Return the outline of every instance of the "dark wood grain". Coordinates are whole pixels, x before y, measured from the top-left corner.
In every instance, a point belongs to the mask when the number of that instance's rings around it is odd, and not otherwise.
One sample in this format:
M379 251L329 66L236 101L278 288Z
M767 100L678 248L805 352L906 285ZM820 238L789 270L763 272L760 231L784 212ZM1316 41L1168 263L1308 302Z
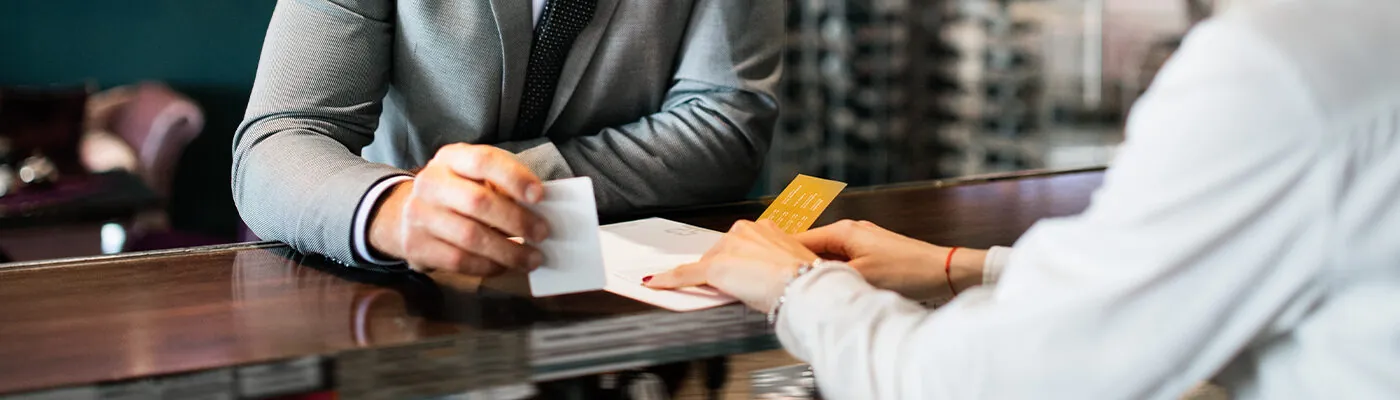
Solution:
M576 318L651 310L649 306L603 292L542 299L520 298L471 278L380 273L349 269L275 245L229 247L13 266L0 269L0 393L150 376L385 345L408 343L467 332L518 329L543 320L569 321ZM1075 214L1086 208L1091 194L1101 183L1102 173L1093 172L973 183L930 183L891 188L848 191L830 206L819 225L844 218L870 220L898 232L938 244L978 247L1010 244L1037 219ZM712 229L724 230L736 220L754 218L763 210L764 202L748 202L654 214Z

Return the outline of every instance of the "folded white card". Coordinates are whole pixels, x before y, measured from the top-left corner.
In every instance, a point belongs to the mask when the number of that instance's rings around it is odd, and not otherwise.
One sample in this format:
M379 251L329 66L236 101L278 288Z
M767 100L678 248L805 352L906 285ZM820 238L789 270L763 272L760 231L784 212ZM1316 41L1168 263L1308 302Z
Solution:
M543 252L545 259L544 265L528 274L531 292L534 297L540 297L604 289L606 279L599 237L599 225L591 180L587 176L544 182L545 193L542 202L526 206L545 219L550 227L550 235L544 242L530 243Z
M673 311L694 311L732 303L737 300L708 287L687 288L678 290L655 290L644 287L641 281L644 277L668 271L678 266L698 260L722 237L722 233L660 218L653 218L598 227L591 180L585 177L545 182L545 197L540 203L527 206L549 222L551 236L542 242L532 244L545 254L545 264L528 275L531 295L541 297L597 290L605 290Z
M697 261L721 239L722 233L660 218L641 220L603 226L601 236L604 263L607 274L606 290L610 292L674 311L694 311L731 303L737 300L708 286L675 290L655 290L642 286L642 279L647 276L662 273L684 264Z

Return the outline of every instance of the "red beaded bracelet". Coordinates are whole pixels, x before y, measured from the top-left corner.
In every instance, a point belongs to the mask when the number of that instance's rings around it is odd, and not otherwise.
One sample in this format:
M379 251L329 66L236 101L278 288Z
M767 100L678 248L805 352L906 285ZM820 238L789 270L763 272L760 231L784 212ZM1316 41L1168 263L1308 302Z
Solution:
M951 265L954 253L960 248L958 247L952 247L949 251L947 257L945 261L945 275L950 292L955 296L958 294L954 286L953 281L951 277Z

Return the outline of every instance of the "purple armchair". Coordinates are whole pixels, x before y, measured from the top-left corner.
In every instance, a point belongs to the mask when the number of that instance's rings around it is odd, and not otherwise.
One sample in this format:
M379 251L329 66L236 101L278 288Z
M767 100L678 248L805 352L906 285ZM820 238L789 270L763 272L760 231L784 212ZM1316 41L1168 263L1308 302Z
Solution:
M202 131L204 123L203 113L193 101L175 92L163 84L151 82L143 82L127 88L114 89L128 92L117 95L120 99L110 110L105 119L101 127L123 139L134 151L139 164L139 170L135 172L154 190L163 197L168 197L176 166L185 148Z
M169 199L173 179L180 159L186 146L199 135L204 126L204 114L194 102L163 84L154 82L144 82L130 86L112 89L94 96L89 105L89 135L105 131L121 139L135 156L135 172L153 190L164 199ZM231 240L189 232L171 230L165 212L141 216L128 227L127 239L122 251L141 251L226 243Z

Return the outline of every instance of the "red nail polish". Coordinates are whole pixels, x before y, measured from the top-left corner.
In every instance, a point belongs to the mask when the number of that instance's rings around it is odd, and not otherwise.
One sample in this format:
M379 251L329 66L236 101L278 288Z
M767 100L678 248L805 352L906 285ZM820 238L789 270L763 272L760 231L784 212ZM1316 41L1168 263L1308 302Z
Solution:
M642 278L642 283L645 284L652 280L654 276L653 275L649 275Z

